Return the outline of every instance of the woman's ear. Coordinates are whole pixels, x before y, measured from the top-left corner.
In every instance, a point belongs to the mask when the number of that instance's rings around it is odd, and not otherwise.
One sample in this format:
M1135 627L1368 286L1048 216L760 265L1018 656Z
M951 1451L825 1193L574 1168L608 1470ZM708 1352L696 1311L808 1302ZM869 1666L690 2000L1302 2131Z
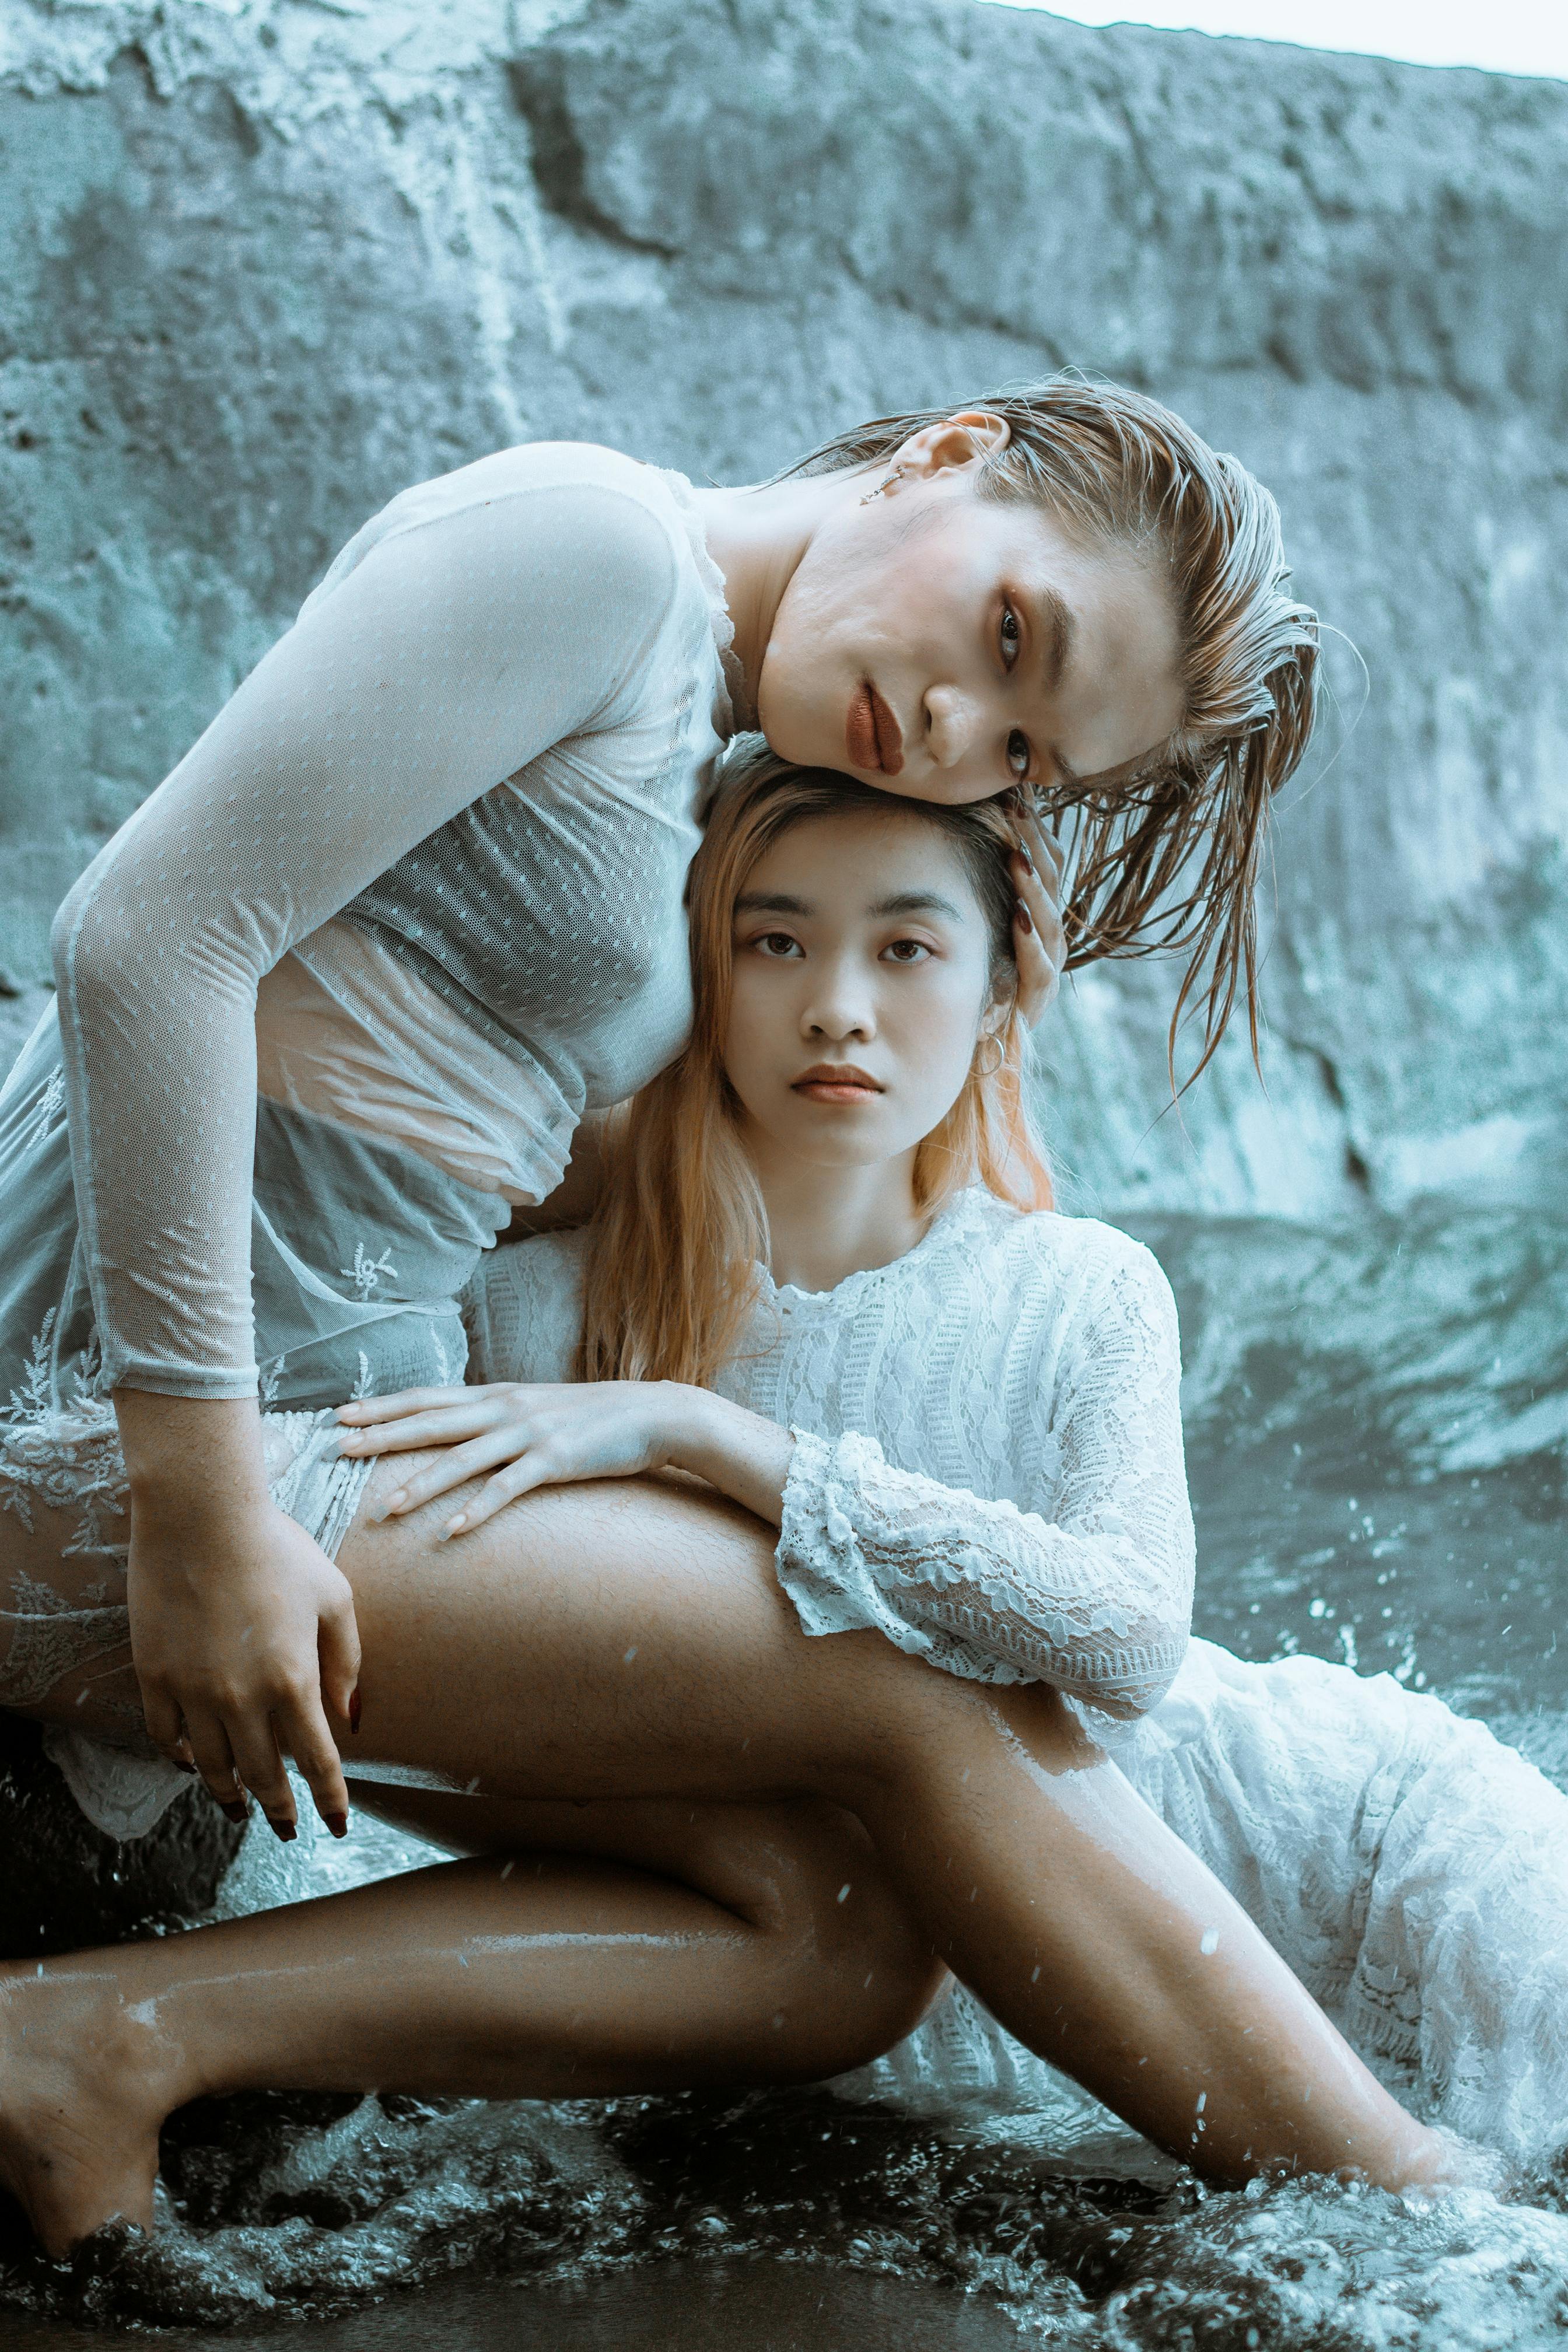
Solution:
M982 1014L978 1033L979 1036L1000 1035L1020 1007L1017 972L1009 966L999 969L994 979L990 994Z
M1009 421L994 412L977 409L963 411L937 424L922 427L900 446L890 462L900 467L906 477L930 479L941 472L973 467L1002 450L1012 437Z

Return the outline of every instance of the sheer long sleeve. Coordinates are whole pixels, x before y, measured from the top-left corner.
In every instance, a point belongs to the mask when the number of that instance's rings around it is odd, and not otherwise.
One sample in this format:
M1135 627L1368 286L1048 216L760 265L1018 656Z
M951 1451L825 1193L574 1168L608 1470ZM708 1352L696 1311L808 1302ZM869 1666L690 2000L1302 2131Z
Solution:
M797 1429L777 1555L780 1578L810 1633L874 1628L901 1648L960 1675L996 1684L1041 1680L1113 1715L1135 1716L1154 1703L1176 1674L1189 1637L1194 1550L1178 1414L1179 1349L1174 1305L1163 1276L1149 1254L1127 1243L1070 1322L1040 1408L1052 1418L1037 1507L988 1499L888 1462L875 1438L850 1431L830 1441Z
M615 480L549 480L522 451L468 468L460 501L409 493L351 547L318 593L174 772L82 876L58 916L54 940L76 1192L102 1349L101 1382L205 1399L249 1396L257 1386L250 1297L250 1188L256 1101L255 1003L259 977L416 844L555 743L616 721L674 595L677 555L660 517Z

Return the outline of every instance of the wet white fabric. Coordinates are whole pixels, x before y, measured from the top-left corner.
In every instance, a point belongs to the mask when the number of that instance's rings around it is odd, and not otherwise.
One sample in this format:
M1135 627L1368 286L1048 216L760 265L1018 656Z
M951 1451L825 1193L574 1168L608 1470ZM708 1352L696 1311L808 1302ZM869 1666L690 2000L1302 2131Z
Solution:
M721 668L722 596L680 480L588 445L543 444L510 450L402 495L350 543L299 617L177 768L83 875L56 919L56 960L75 1184L101 1356L100 1384L216 1399L253 1395L258 1387L249 1291L251 1165L258 1065L279 1099L419 1150L468 1183L539 1198L557 1181L583 1108L628 1095L679 1048L690 1010L679 889L696 842L695 807L730 719ZM293 970L272 989L258 986L290 952Z
M1128 1570L1140 1529L1168 1626L1185 1555L1185 1502L1169 1492L1181 1458L1140 1433L1163 1425L1163 1383L1175 1368L1168 1296L1134 1245L1100 1224L1016 1213L966 1195L905 1258L817 1297L767 1287L754 1325L718 1384L726 1394L799 1431L779 1573L815 1609L882 1629L956 1672L1019 1666L1025 1628L1044 1629L1037 1657L1050 1678L1087 1695L1082 1639L1055 1633L1051 1546L1017 1529L1075 1509L1075 1480L1086 1465L1117 1614L1131 1609ZM1414 2075L1416 2095L1447 2126L1529 2160L1568 2138L1568 1800L1512 1749L1432 1698L1312 1659L1253 1665L1194 1640L1164 1696L1134 1720L1086 1709L1089 1725L1142 1797L1210 1866L1366 2056ZM934 2110L975 2103L1060 2109L1064 2083L960 1987L893 2053L836 2084L845 2095ZM580 1318L582 1237L568 1234L501 1250L481 1265L466 1305L473 1379L568 1380ZM1130 1446L1121 1526L1111 1527L1112 1454ZM1138 1680L1118 1664L1103 1686L1130 1698ZM1079 1616L1096 1614L1086 1578L1073 1588ZM1110 1630L1101 1655L1141 1650ZM978 1586L966 1615L962 1588L972 1565ZM1121 1286L1137 1308L1105 1307Z
M778 1552L779 1576L810 1633L868 1627L955 1674L995 1684L1042 1680L1115 1713L1146 1708L1174 1675L1189 1634L1194 1545L1182 1452L1177 1319L1167 1280L1148 1250L1094 1220L1020 1214L976 1187L948 1203L918 1247L891 1265L859 1273L826 1294L774 1286L763 1272L750 1329L715 1384L728 1397L796 1433ZM503 1250L469 1287L470 1380L500 1362L550 1364L538 1379L568 1379L579 1322L581 1234Z

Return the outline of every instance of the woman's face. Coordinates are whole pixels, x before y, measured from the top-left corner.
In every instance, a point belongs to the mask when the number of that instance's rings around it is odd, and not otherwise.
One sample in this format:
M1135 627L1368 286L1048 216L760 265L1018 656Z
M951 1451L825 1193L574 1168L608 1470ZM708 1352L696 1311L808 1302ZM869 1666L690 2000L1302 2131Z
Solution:
M862 1167L892 1160L915 1147L938 1126L963 1087L992 992L986 921L957 851L931 823L890 811L887 816L851 813L801 822L781 838L753 869L734 910L733 979L723 1065L742 1107L742 1129L755 1150L825 1166Z
M910 474L866 505L850 499L815 531L779 602L757 688L759 724L775 752L800 764L835 768L897 795L956 803L985 798L1022 782L1046 787L1117 772L1164 740L1182 719L1174 617L1163 579L1133 551L1081 544L1039 506L977 497L975 462Z

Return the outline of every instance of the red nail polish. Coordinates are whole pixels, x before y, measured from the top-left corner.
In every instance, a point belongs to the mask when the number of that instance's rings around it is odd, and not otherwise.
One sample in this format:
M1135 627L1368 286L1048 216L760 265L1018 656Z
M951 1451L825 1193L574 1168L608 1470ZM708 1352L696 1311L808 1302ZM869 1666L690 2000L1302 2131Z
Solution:
M195 1775L197 1769L194 1763L178 1758L172 1758L168 1759L178 1769L189 1775Z
M276 1836L282 1842L293 1842L297 1836L297 1826L293 1821L268 1815L268 1822Z
M244 1801L220 1801L220 1809L232 1823L242 1824L249 1820L249 1806Z
M1021 898L1016 901L1016 919L1019 926L1026 933L1033 933L1034 928L1029 910Z
M362 1696L357 1685L349 1701L348 1718L351 1733L357 1734L361 1728L362 1707Z
M342 1839L346 1837L348 1831L348 1816L341 1811L322 1815L325 1824L335 1838Z

